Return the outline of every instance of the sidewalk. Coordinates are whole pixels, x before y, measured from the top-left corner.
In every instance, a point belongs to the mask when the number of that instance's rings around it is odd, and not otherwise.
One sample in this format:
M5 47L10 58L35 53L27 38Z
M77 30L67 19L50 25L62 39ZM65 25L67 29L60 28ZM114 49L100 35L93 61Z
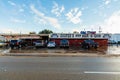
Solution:
M1 55L4 56L34 56L47 57L60 57L64 56L69 57L73 57L86 56L86 57L89 56L100 56L98 54L94 54L84 53L86 54L80 53L74 53L76 54L72 53L65 53L67 54L63 53L5 53ZM102 56L103 56L103 55L102 54Z
M27 53L29 52L22 53L18 53L20 52L16 53L12 52L10 54L10 50L12 49L8 49L6 50L0 51L0 56L32 56L45 57L81 57L79 56L88 57L120 57L120 55L110 55L98 53L93 53L95 52L91 53L89 53L85 52L87 53L79 52L75 53L67 52L69 53L63 52L64 53L54 52L48 52L50 53L41 52L37 53L39 52Z
M2 53L1 56L30 56L43 57L120 57L120 55L104 55L93 53Z

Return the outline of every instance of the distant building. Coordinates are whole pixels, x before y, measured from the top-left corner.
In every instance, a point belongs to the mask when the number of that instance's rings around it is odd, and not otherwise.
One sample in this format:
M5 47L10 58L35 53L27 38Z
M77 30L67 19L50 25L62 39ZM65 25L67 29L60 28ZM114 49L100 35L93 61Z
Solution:
M108 44L108 42L109 34L97 33L94 31L90 31L84 32L86 31L82 31L79 33L53 33L49 35L49 39L52 41L56 41L54 42L58 45L60 45L61 40L68 40L69 42L69 46L80 46L83 41L86 40L94 40L97 44L98 42L99 46L107 46Z
M17 40L18 39L37 39L35 38L39 39L48 40L49 36L49 34L0 34L1 37L0 38L2 41L4 38L8 40L8 41L13 39Z
M120 34L111 34L111 36L110 40L114 40L116 42L120 41Z

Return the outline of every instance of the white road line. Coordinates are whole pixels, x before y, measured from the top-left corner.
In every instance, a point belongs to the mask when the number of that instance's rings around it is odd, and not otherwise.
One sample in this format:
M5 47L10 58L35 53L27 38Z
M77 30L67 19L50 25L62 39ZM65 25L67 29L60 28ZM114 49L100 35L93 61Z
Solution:
M84 71L85 74L120 74L120 72L107 72L95 71Z

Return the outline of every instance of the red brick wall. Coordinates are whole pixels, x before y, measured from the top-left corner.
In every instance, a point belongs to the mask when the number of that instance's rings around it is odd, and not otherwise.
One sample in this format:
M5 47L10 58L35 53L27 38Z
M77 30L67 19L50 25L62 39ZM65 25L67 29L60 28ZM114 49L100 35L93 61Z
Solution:
M80 46L80 44L86 39L68 39L69 41L69 45L72 46ZM92 39L100 45L98 46L107 46L108 40L106 39ZM60 40L63 40L61 39L52 39L50 40L55 41L58 46L60 45Z

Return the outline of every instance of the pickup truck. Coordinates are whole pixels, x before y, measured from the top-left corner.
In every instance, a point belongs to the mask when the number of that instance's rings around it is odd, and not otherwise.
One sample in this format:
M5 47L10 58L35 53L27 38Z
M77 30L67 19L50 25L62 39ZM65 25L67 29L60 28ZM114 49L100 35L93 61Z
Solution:
M63 48L61 47L65 48L69 48L69 41L67 39L63 39L61 40L60 41L60 47Z
M89 40L85 40L81 43L81 47L85 49L96 48L94 49L98 48L98 43L94 42L94 40L88 39Z

